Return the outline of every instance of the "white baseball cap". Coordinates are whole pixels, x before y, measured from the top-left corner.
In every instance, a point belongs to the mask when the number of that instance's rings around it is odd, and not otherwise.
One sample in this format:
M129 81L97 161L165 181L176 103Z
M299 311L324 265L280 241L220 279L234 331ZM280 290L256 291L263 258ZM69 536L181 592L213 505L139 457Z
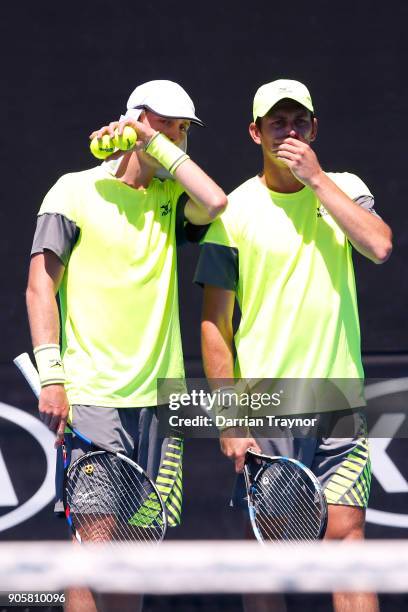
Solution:
M195 108L191 99L183 88L174 82L166 80L153 80L140 85L133 91L128 100L126 114L120 116L119 120L121 121L127 118L138 120L142 111L145 109L151 110L157 114L165 117L187 119L201 126L205 125L195 114ZM102 166L111 174L115 176L121 163L123 155L114 160L109 160L102 162ZM161 179L169 179L174 180L174 177L163 168L158 168L155 175ZM182 142L178 145L182 150L187 151L187 133L185 133Z
M312 100L309 92L305 85L298 81L285 79L281 79L262 85L257 91L254 98L253 107L253 112L254 122L259 117L265 116L271 108L281 100L288 98L294 100L313 113L314 112Z
M131 94L128 100L126 116L132 116L132 110L137 109L141 110L146 109L151 111L161 116L172 118L186 119L203 127L204 123L196 116L193 102L187 93L181 86L174 82L167 80L154 80L139 85Z

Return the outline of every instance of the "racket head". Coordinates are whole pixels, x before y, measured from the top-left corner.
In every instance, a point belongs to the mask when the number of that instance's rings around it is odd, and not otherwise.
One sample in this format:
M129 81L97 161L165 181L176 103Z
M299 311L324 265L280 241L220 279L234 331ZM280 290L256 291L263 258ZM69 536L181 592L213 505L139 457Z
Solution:
M322 487L313 472L299 461L285 457L277 456L271 457L247 451L244 473L247 488L249 516L254 533L259 542L263 543L267 541L313 541L323 538L326 530L328 513L326 500Z
M167 528L167 518L165 506L155 484L138 464L122 454L101 450L93 450L82 455L66 468L64 476L64 510L67 521L76 539L81 542L125 542L158 543L164 538Z

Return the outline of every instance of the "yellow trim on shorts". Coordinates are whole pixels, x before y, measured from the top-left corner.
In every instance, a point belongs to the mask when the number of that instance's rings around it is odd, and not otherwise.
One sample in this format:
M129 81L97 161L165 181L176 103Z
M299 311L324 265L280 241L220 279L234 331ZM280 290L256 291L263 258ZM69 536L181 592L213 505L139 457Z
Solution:
M371 465L369 454L368 441L361 439L351 453L348 454L346 458L332 475L324 490L328 504L346 505L367 508L371 483Z

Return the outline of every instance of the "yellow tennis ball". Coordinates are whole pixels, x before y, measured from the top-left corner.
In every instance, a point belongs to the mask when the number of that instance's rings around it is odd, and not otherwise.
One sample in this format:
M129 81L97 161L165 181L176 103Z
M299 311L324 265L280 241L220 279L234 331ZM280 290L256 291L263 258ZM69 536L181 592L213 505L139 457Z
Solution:
M133 148L137 140L137 135L134 129L129 126L125 126L121 135L118 134L118 130L116 128L113 140L114 145L121 150L127 151Z
M90 145L90 149L92 153L96 158L101 159L105 159L115 151L115 147L112 140L109 135L104 135L100 140L96 137L91 141Z

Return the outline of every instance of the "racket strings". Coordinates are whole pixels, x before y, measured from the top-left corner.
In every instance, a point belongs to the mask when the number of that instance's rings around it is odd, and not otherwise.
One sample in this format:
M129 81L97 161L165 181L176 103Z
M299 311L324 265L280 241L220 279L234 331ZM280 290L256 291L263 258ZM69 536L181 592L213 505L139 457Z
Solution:
M297 539L314 539L317 535L310 522L310 516L301 516L298 512L294 504L291 505L291 500L279 497L279 493L275 494L266 494L266 499L264 499L265 506L265 510L261 507L263 518L262 524L267 532L266 526L270 521L275 532L283 539L289 539L293 537ZM276 516L277 509L280 516ZM304 509L301 510L304 514Z
M262 526L262 531L273 536L271 539L305 539L305 534L307 539L314 539L314 535L312 531L305 529L306 535L303 530L304 526L296 517L289 505L285 504L280 504L278 499L270 498L266 500L265 509L260 505L259 512L263 515ZM276 507L278 507L282 516L278 519L271 517L276 511Z
M254 500L257 514L262 519L256 521L263 534L263 538L273 540L282 539L291 509L284 501L279 500L279 497L274 494L274 488L269 492L267 488L261 484L254 492ZM284 523L277 521L277 515L279 515L280 519L284 518Z
M78 481L80 474L79 465L71 486L67 483L68 498L71 490L71 503L74 510L71 514L74 526L85 540L100 541L113 540L132 540L136 539L145 541L149 541L141 532L137 538L129 536L119 522L117 514L117 505L111 508L107 507L108 496L104 492L109 491L109 499L112 499L112 489L108 489L105 482L92 480L92 486L84 486L81 482L81 486L85 488L85 498L91 494L91 499L96 497L100 500L103 500L103 508L91 511L90 505L82 512L77 510L77 507L83 504L83 493L78 488ZM123 508L129 513L133 512L128 503L123 502ZM87 466L91 465L87 459ZM122 487L120 493L122 495Z
M150 542L162 540L165 526L162 517L162 506L156 491L146 477L130 464L108 453L99 453L90 457L86 457L76 465L75 469L70 472L67 481L67 500L73 525L85 540L95 539Z
M309 483L301 476L299 471L291 466L276 463L265 470L260 476L255 489L254 498L256 513L260 518L257 522L257 526L263 533L264 539L316 539L320 532L322 515L322 511L316 504L316 491L310 490L314 483Z
M137 483L140 484L143 491L143 500L137 510L131 517L128 517L127 522L133 525L143 527L151 526L151 525L156 518L160 525L160 517L162 510L162 506L155 490L147 479L127 463L123 463L124 473L126 480L126 491L133 493L134 482L131 477L128 477L126 470L132 475L136 474L137 478ZM130 509L130 505L128 503L128 509Z
M285 482L283 486L279 482L274 482L270 489L263 486L260 493L264 495L267 514L269 515L269 521L275 514L275 522L277 510L282 519L282 513L286 520L286 526L291 528L297 538L308 536L312 538L316 537L314 533L313 527L310 523L316 522L316 515L313 516L310 511L301 500L302 494L301 488L291 485L290 479L293 479L293 473L288 475L284 473ZM303 512L304 520L301 519ZM286 472L283 468L282 472ZM300 502L300 510L299 503L295 502ZM300 494L298 498L296 496Z
M116 480L114 486L119 487L114 495L109 488L109 497L102 497L106 487L101 491L100 486L101 482L93 481L94 486L87 489L93 494L95 494L95 487L99 499L103 500L103 509L97 513L94 512L90 513L87 507L86 513L74 514L73 518L74 526L80 530L80 525L81 521L87 527L84 539L123 540L136 540L148 542L154 539L160 539L160 536L156 536L154 532L147 534L146 530L142 529L129 531L123 517L131 516L135 508L126 501L126 491L123 483L117 485ZM126 469L130 466L114 457L103 457L99 456L99 462L103 462L104 468L111 469L113 461L120 461L122 469L122 478ZM144 498L148 493L140 480L141 476L138 472L134 472L145 493L143 494ZM113 507L107 507L106 501L113 498L115 500ZM134 481L130 482L128 478L121 479L127 481L129 486L134 486ZM119 507L116 500L121 498L121 504ZM106 478L104 478L104 484L106 485ZM101 529L103 537L100 537ZM138 499L136 503L141 503ZM88 519L88 515L93 517ZM115 467L117 473L117 464ZM89 460L87 462L89 466Z
M125 512L121 516L122 533L127 534L127 525L135 526L139 527L140 540L149 541L153 538L147 536L147 527L152 530L152 523L161 513L161 505L156 493L146 478L127 463L121 462L122 472L122 480L125 481L125 487L124 496L122 500L122 508ZM135 500L137 507L136 513L134 505L128 499L130 493L134 494L135 488L135 481L129 476L136 476L137 484L140 484L143 491L142 500ZM149 518L147 518L145 508L148 508L150 514ZM157 540L161 540L161 534L157 534ZM154 507L154 516L150 515L153 507ZM154 536L154 531L149 535ZM138 517L137 521L134 517Z
M291 495L295 497L301 506L301 508L309 517L311 521L320 520L321 513L321 509L316 506L315 498L316 492L315 490L310 488L310 483L305 480L302 473L292 466L289 467L284 464L282 466L282 472L284 472L285 478L288 478L287 485L287 489ZM281 493L286 494L286 485Z
M284 464L279 465L286 481L282 487L281 494L294 497L305 512L313 520L322 513L316 506L315 499L316 491L310 489L310 483L305 480L302 473L292 466L287 466ZM277 476L280 477L281 473Z
M127 463L121 463L124 470L122 474L125 484L125 489L123 507L125 511L122 518L124 526L138 527L141 538L148 542L155 534L154 530L158 531L156 540L161 540L163 521L160 521L162 507L160 501L156 492L146 478ZM142 492L137 499L132 502L130 495L134 495L136 489L135 485L141 485Z
M279 508L281 511L281 517L277 519L276 517L271 517L270 504L266 503L265 506L259 506L258 513L262 516L262 520L260 523L261 529L266 535L270 535L272 539L285 539L285 533L287 533L287 525L290 519L290 510L287 506L283 505ZM297 522L295 520L292 524L292 529L298 539L302 537L301 530L296 529ZM276 509L275 507L276 503L273 501L272 513Z
M262 504L258 506L258 513L262 515L263 520L260 523L261 530L267 536L273 536L264 538L273 540L282 539L305 539L305 535L302 530L303 526L293 513L292 508L287 504L281 502L277 496L269 497L269 494L265 494L265 498L262 500ZM280 519L276 520L276 509L278 508L280 515ZM313 532L307 534L313 539Z

